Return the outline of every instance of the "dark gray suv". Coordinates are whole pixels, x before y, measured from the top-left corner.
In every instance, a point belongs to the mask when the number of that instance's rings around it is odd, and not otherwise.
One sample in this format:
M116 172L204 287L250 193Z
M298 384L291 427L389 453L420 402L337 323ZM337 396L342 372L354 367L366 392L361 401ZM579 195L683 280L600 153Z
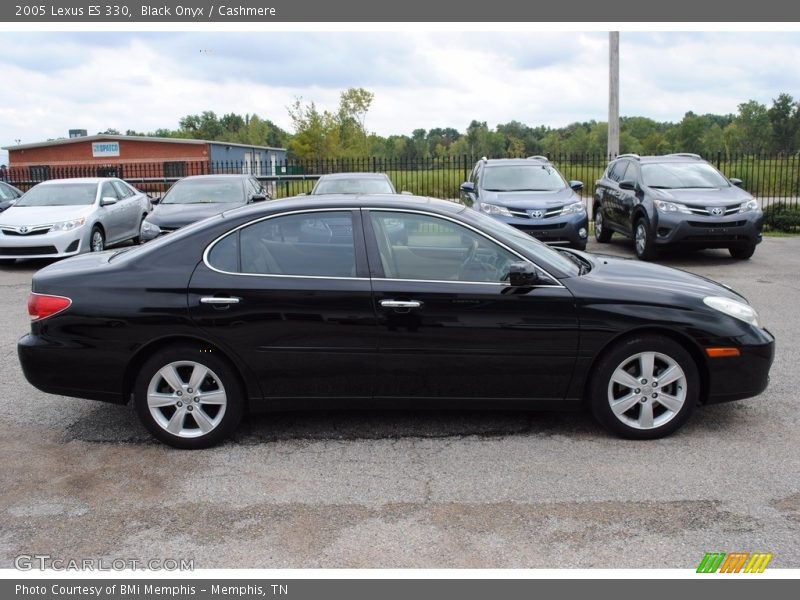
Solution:
M533 156L526 159L481 159L475 166L468 181L460 185L460 199L463 204L507 223L546 243L567 245L580 250L585 250L588 236L588 215L583 202L576 192L584 187L581 181L566 181L556 167L544 156Z
M727 248L734 259L749 259L762 239L763 214L756 200L741 188L741 180L727 178L697 154L680 153L660 156L621 155L610 163L603 176L596 184L593 209L596 241L607 243L615 232L634 239L636 256L643 260L653 259L659 247L674 246L697 248Z

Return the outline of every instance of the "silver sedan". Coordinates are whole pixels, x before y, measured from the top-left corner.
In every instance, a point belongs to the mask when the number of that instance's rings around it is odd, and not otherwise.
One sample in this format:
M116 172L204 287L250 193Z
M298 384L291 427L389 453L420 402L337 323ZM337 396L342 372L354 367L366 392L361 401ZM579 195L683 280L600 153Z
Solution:
M9 263L18 258L60 258L91 251L102 251L108 246L131 240L138 244L141 223L152 207L147 195L118 178L80 178L45 181L31 188L11 207L0 214L0 263Z

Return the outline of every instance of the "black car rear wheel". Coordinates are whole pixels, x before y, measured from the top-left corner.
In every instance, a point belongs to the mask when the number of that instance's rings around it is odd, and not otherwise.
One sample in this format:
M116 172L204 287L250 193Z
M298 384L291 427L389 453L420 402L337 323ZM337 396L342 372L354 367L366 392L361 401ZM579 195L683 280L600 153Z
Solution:
M741 260L746 260L752 257L755 251L756 245L754 244L749 244L745 246L734 246L729 248L729 252L734 259Z
M605 227L605 218L603 212L602 205L597 210L595 216L594 231L595 229L595 238L598 243L606 243L610 241L613 235L613 231Z
M687 421L698 401L700 384L697 366L689 353L679 344L672 339L653 335L642 335L620 342L601 358L593 373L590 385L591 409L596 419L609 430L624 438L635 439L655 439L671 434Z
M137 377L134 390L135 408L140 419L154 437L167 444L177 448L188 449L206 448L215 445L230 435L239 423L243 410L243 390L236 373L224 359L198 347L181 345L167 348L158 352L144 363Z

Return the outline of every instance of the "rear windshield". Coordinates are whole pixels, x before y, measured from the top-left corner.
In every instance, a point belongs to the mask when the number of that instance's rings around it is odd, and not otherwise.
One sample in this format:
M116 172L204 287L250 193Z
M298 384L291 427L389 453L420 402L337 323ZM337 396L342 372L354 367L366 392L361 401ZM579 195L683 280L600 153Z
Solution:
M65 183L50 185L37 185L22 196L15 206L19 207L50 206L60 206L91 205L96 201L97 185L89 183Z

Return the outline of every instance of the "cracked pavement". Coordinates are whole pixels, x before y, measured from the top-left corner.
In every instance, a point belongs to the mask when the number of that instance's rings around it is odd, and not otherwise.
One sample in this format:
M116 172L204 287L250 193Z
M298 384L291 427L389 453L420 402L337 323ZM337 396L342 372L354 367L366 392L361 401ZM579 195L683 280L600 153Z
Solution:
M515 412L360 412L326 411L257 415L245 419L234 439L214 449L190 452L173 450L152 441L129 407L53 396L35 390L24 380L16 357L15 340L27 330L26 302L32 273L47 262L29 261L0 269L0 453L0 567L12 567L14 555L40 553L62 558L190 558L197 568L410 567L437 568L696 567L705 552L759 551L775 553L770 567L800 567L800 457L797 403L800 325L796 304L800 281L800 238L767 238L750 261L735 262L722 250L663 256L659 261L725 282L748 297L778 341L770 388L759 398L698 409L687 426L668 439L633 443L608 436L587 414ZM631 243L615 239L608 245L590 244L590 249L632 257Z

